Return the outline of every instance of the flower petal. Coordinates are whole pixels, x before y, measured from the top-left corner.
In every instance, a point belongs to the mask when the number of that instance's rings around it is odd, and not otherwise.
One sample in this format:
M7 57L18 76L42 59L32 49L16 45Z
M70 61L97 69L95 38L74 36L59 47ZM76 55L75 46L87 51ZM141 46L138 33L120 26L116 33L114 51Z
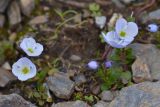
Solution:
M42 53L43 49L43 45L39 44L41 43L36 43L35 49L35 53L33 53L37 56L38 56Z
M136 23L132 22L128 22L128 25L126 30L125 30L127 34L127 36L131 37L135 37L138 33L138 27Z
M103 32L102 34L105 41L106 42L108 43L109 41L113 40L115 33L114 31L111 31L106 34L106 36Z
M31 37L28 38L24 38L21 43L20 46L23 50L27 49L27 48L35 46L33 45L36 44L36 41Z
M124 29L127 25L127 21L123 18L121 18L117 20L116 23L116 27L115 28L117 33L118 33Z
M108 32L107 35L103 35L104 38L107 43L113 47L118 48L123 48L124 46L120 44L120 39L117 35L116 32L112 31L110 32Z

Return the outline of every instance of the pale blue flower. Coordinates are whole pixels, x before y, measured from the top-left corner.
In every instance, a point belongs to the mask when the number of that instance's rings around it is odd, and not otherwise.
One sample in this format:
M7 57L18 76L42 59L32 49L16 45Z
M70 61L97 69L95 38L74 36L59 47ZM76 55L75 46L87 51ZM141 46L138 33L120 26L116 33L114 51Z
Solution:
M97 26L101 29L103 29L106 23L106 16L96 16L95 18L95 22Z
M39 44L41 43L36 43L36 42L33 38L29 37L30 38L24 38L20 44L21 49L29 56L38 56L42 53L43 49L43 45Z
M123 48L130 44L134 39L134 38L138 33L138 27L136 23L132 22L127 22L125 19L121 18L117 20L116 24L115 31L111 31L106 34L102 33L103 37L105 41L106 42L113 47L118 48Z
M96 70L99 66L98 62L96 61L91 61L88 63L88 67L91 69Z
M17 77L18 77L19 80L24 81L29 80L27 79L33 78L36 74L37 70L36 67L28 58L24 57L22 58L20 58L17 62L12 65L12 73Z
M129 44L135 39L133 38L128 40L124 39L121 39L115 31L111 31L109 32L106 34L105 34L102 32L103 37L105 41L106 42L111 46L115 48L123 48L127 46Z
M112 67L112 61L105 61L105 67L108 68Z
M127 40L128 41L132 41L134 37L138 34L138 27L136 23L134 22L128 22L123 18L119 18L121 19L118 19L116 23L115 30L120 38L123 39Z
M147 28L148 31L153 32L157 32L158 30L158 25L156 24L149 24Z

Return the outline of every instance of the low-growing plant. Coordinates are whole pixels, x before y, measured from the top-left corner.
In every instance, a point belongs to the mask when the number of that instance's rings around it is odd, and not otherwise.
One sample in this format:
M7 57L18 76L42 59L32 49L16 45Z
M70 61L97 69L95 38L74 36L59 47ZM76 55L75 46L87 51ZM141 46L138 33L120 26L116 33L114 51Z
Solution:
M133 17L132 19L132 14L130 18L127 19L131 22L126 22L128 21L123 18L121 18L116 21L115 28L114 30L110 31L107 33L102 33L101 40L101 42L105 42L109 44L108 48L106 48L106 49L102 56L101 60L103 61L105 60L106 62L99 67L97 74L100 78L102 82L101 87L102 90L107 90L111 89L115 90L116 89L120 89L123 87L132 83L131 80L132 76L130 71L131 69L130 67L134 60L134 57L132 53L132 49L127 47L134 39L135 37L138 33L138 27L136 23L132 21L135 19ZM96 70L98 68L97 66ZM109 55L111 56L108 56Z
M100 5L96 3L92 3L90 4L89 5L89 10L91 11L91 15L94 17L99 16L101 16L101 12Z
M37 87L32 89L30 88L25 88L26 92L27 95L29 99L31 99L37 103L40 107L43 107L45 103L49 102L47 103L54 102L52 100L48 100L49 95L48 97L47 93L47 89L42 85L44 84L37 84Z

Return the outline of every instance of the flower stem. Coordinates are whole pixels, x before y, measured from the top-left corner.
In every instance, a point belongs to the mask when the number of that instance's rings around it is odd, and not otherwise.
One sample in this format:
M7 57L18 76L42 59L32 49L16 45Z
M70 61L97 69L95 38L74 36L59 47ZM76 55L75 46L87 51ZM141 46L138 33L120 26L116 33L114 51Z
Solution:
M102 56L102 60L103 60L107 59L108 55L112 50L113 48L110 46L109 45L107 49L105 46L105 51Z

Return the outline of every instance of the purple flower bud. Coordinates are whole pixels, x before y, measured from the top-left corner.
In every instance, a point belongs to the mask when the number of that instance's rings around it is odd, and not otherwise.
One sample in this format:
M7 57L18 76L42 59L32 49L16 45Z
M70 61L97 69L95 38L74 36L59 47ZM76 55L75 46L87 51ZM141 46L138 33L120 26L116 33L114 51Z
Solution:
M91 61L88 63L88 67L91 69L96 70L97 69L99 65L97 61Z
M112 65L112 61L106 61L105 63L105 67L108 68L110 68Z
M158 25L156 24L149 24L147 30L151 32L157 32L158 30Z

